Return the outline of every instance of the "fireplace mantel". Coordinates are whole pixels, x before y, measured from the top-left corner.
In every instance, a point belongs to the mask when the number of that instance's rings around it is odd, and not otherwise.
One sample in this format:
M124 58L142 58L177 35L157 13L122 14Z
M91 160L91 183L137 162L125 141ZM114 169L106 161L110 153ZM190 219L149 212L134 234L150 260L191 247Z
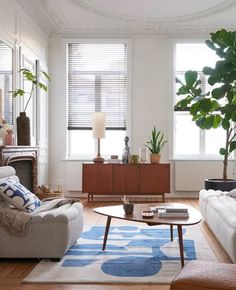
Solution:
M35 193L38 182L38 147L34 146L0 146L0 166L4 166L9 165L14 167L19 178L22 184L29 189Z

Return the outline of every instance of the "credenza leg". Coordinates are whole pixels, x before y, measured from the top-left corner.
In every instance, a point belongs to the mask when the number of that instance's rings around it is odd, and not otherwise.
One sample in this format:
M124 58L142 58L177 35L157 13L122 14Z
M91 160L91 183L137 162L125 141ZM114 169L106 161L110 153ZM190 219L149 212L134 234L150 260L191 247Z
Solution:
M165 202L165 194L163 192L162 197L162 202Z
M111 221L111 217L109 216L108 215L107 220L104 236L103 245L102 249L104 252L106 245L107 239L110 225Z

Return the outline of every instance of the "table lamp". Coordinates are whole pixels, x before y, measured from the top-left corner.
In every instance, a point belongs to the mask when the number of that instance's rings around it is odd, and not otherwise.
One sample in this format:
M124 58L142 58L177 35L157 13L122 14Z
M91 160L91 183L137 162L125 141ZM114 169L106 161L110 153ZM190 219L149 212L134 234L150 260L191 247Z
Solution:
M102 163L104 162L104 158L101 157L100 152L100 140L101 138L105 138L105 113L99 112L97 112L93 114L93 124L92 122L93 138L97 139L98 150L97 155L93 160L94 163Z

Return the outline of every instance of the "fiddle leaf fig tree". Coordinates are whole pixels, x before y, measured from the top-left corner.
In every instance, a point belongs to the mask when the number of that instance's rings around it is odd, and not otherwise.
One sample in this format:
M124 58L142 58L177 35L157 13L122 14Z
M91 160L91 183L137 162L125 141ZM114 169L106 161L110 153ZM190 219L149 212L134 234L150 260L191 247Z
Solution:
M227 168L229 155L236 149L236 134L235 130L236 114L236 31L227 31L223 29L210 34L210 39L205 42L208 47L215 52L219 59L216 63L214 68L205 66L203 69L203 74L208 77L208 83L212 88L207 92L203 92L201 88L201 80L200 80L197 72L189 70L185 74L185 78L184 82L176 78L176 82L180 84L180 88L176 94L184 97L175 106L175 110L189 110L193 120L199 128L208 130L213 128L215 129L221 127L225 130L226 133L225 146L219 149L219 153L224 156L223 165L223 180L227 179Z

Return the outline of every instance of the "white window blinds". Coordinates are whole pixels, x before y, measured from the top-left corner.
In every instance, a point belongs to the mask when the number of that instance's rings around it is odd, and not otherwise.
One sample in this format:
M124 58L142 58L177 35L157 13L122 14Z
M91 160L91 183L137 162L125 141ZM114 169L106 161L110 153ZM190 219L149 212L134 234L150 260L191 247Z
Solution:
M12 97L11 93L12 89L12 49L0 41L0 88L2 91L2 117L8 124L12 124Z
M115 130L126 130L127 89L127 45L124 43L114 43L110 44L98 43L69 43L68 46L68 130L83 130L92 128L92 112L105 112L106 116L106 129Z

